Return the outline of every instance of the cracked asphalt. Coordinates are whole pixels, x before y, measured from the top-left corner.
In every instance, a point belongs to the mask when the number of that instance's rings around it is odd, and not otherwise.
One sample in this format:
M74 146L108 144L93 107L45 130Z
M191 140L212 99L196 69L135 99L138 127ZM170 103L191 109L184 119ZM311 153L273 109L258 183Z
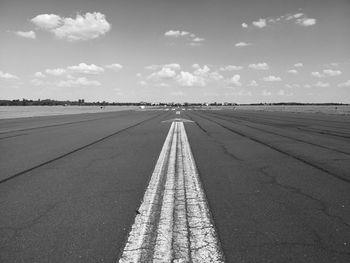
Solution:
M226 262L350 262L350 121L348 116L278 112L242 111L181 111L180 117L192 120L196 123L184 123L193 154L225 257ZM117 262L123 249L135 217L135 211L139 206L171 124L161 122L178 116L174 111L131 111L0 120L0 262Z

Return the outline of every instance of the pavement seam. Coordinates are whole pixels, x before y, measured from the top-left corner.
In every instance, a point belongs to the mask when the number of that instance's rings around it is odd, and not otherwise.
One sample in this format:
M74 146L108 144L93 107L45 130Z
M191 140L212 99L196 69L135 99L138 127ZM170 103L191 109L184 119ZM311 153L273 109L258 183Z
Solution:
M350 183L350 179L348 179L333 172L328 170L328 169L304 159L300 157L284 151L280 149L279 148L267 143L260 140L251 136L249 136L241 132L228 127L224 125L209 118L198 115L199 116L212 122L231 132L241 136L250 140L256 142L274 150L280 153L290 157L294 159L304 163L333 177L345 182Z
M19 172L4 179L0 180L0 184L2 184L13 179L46 165L61 159L72 154L82 150L96 144L116 135L133 128L138 126L146 122L156 118L163 114L159 114L157 115L139 122L110 134L92 142L85 145L77 148L64 154L42 163L34 166L23 171Z

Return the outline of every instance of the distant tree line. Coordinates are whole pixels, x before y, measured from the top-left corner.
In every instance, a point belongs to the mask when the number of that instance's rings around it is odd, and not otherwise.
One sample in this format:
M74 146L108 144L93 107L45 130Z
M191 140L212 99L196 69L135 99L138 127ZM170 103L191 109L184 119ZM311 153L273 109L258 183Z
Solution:
M85 100L84 99L80 99L76 101L72 101L68 100L62 101L49 99L45 99L41 100L42 99L34 100L23 99L21 100L18 99L14 100L0 100L0 106L95 106L93 105L100 106L106 106L110 105L117 106L125 106L136 105L134 106L143 105L148 105L147 103L137 102L139 103L129 102L108 102L104 101L90 102L85 102Z
M42 99L34 100L23 99L21 100L17 99L15 100L0 100L0 106L92 106L96 105L97 106L231 106L238 105L235 103L227 103L229 102L221 103L214 102L212 103L191 103L187 102L183 103L169 102L143 102L145 101L137 102L108 102L104 101L90 102L86 102L83 98L76 101L72 101L68 100L62 101L49 99L45 99L41 100Z
M72 101L68 100L63 101L48 99L43 99L33 100L23 99L21 100L17 99L15 100L0 100L0 106L240 106L238 105L245 106L280 106L309 105L319 106L324 105L324 106L331 105L348 105L350 104L338 103L306 103L290 102L268 103L236 104L238 103L227 102L197 103L191 103L187 102L183 103L167 102L159 102L155 103L149 102L108 102L104 101L90 102L86 102L83 98L76 101Z
M290 102L280 102L276 103L260 103L244 104L240 104L238 105L245 106L270 106L268 105L275 106L325 106L342 105L348 105L350 104L338 103L308 103Z

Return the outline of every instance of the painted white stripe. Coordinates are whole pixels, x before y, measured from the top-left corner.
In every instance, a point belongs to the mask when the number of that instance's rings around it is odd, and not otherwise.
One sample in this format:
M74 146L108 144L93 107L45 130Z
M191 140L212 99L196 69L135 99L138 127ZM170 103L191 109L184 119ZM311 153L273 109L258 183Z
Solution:
M155 230L151 226L153 220L152 213L156 208L156 206L160 206L159 187L163 179L164 171L166 165L174 130L175 123L172 123L157 162L149 184L147 188L142 202L138 211L141 213L136 216L135 221L129 234L129 237L122 256L119 262L142 262L147 256L147 249L148 251L147 243L150 242L151 231Z
M176 154L176 150L178 131L178 121L175 124L175 130L172 143L170 157L169 155L168 168L166 178L165 186L163 194L163 200L161 210L160 218L157 233L157 237L154 251L153 262L171 262L172 256L172 248L173 226L174 199L175 189L175 170Z
M181 138L181 128L180 130L179 136L180 138L180 142L177 146L177 166L176 189L175 203L174 226L174 233L173 240L174 238L173 248L173 252L174 262L180 261L181 262L190 262L190 255L189 232L187 214L186 192L185 188L184 167L184 159L182 143Z
M184 164L186 173L185 175L187 210L190 232L191 254L192 262L223 262L223 258L217 237L213 224L211 220L210 213L204 193L202 189L195 163L184 127L183 123L180 123L183 148L185 159Z
M169 131L139 210L140 214L135 219L122 255L119 261L120 263L131 262L224 262L222 254L206 200L199 178L184 126L183 122L173 122Z

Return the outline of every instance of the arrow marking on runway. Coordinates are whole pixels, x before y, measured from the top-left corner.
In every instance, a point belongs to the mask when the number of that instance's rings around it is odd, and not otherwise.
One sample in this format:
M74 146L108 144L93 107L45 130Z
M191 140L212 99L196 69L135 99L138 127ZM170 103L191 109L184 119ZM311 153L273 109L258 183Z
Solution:
M202 263L211 262L224 262L223 256L204 193L200 181L183 122L174 120L172 123L145 194L128 237L128 239L119 262L123 263L130 262L198 262Z

